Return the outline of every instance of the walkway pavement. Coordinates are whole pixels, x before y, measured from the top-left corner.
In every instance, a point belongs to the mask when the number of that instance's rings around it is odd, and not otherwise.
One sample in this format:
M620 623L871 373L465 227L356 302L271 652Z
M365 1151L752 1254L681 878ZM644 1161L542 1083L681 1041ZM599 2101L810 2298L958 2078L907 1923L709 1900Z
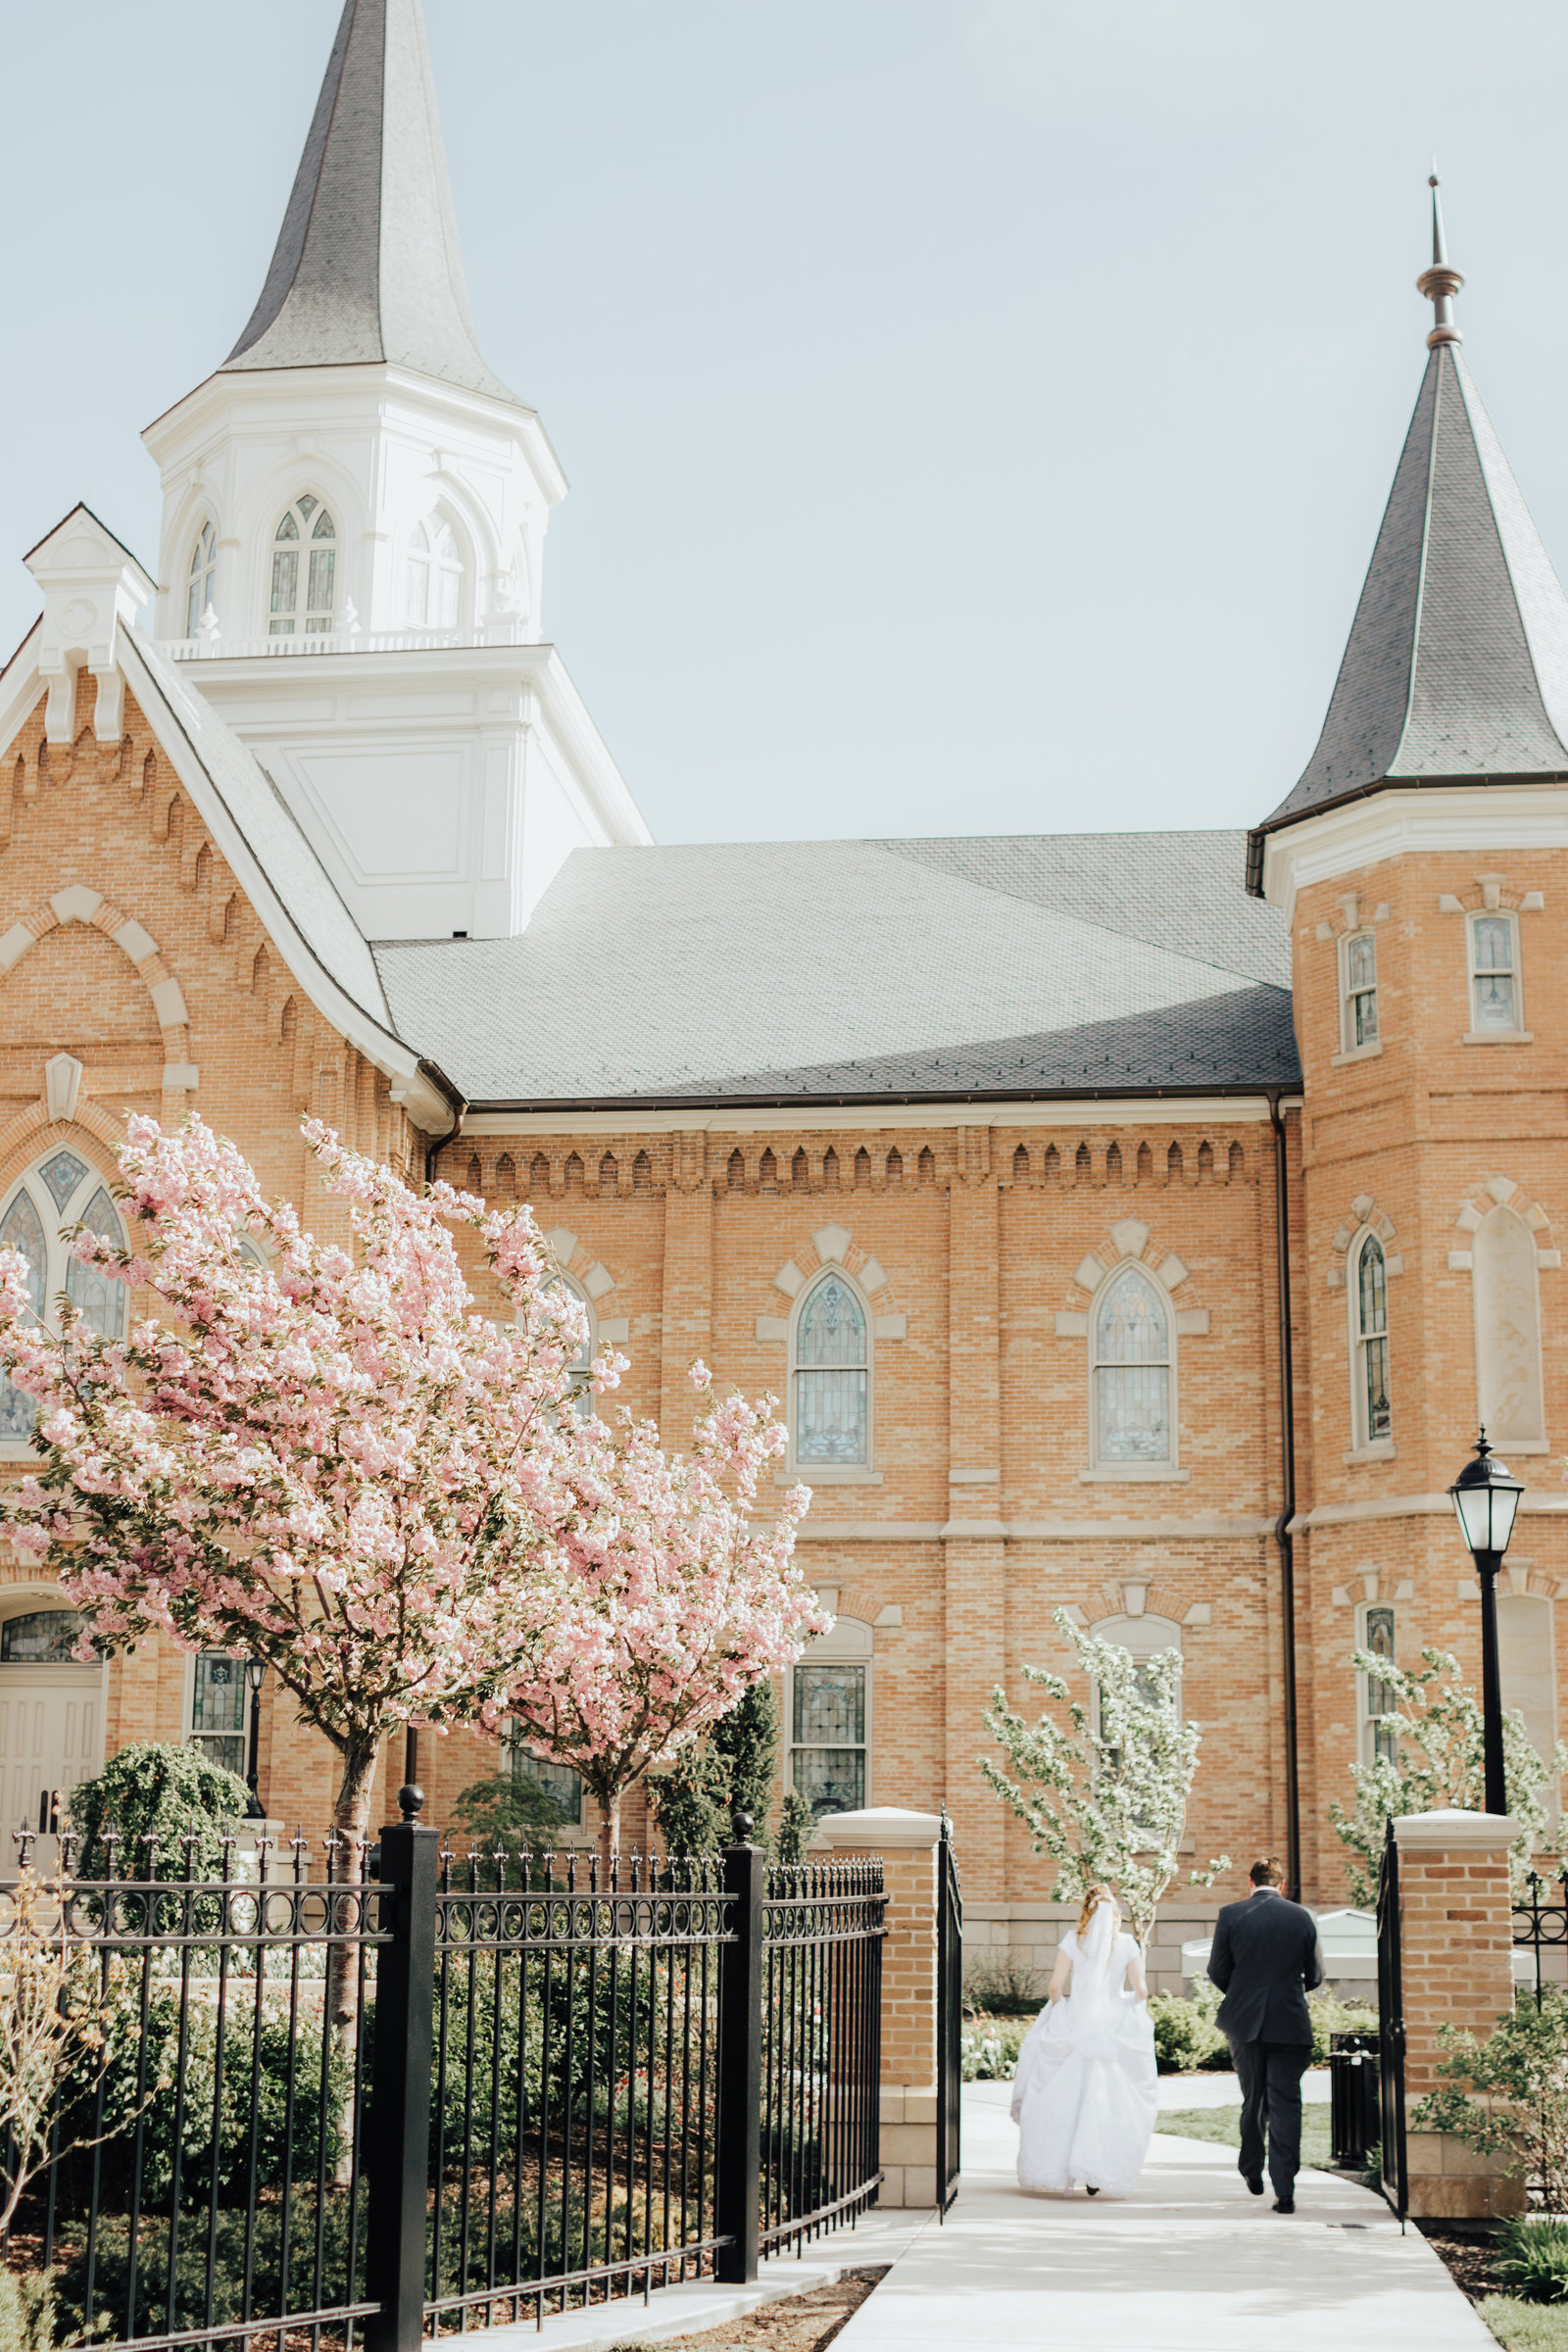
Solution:
M1156 2134L1139 2189L1125 2202L1032 2197L1017 2189L1007 2084L972 2084L964 2089L961 2190L945 2226L929 2221L835 2340L834 2352L1496 2352L1495 2341L1416 2230L1402 2234L1380 2198L1327 2174L1302 2175L1294 2218L1248 2194L1229 2148ZM1169 2083L1170 2106L1197 2105L1196 2085Z

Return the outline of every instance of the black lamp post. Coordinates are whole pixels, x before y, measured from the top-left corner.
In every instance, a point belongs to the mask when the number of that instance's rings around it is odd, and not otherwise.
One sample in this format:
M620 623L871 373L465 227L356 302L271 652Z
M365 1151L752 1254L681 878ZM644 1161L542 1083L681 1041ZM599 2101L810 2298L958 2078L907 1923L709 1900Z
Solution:
M1490 1815L1507 1813L1495 1592L1496 1575L1510 1539L1523 1486L1493 1453L1482 1429L1473 1459L1465 1465L1449 1491L1467 1548L1473 1556L1480 1581L1482 1611L1482 1689L1485 1771L1485 1809Z
M265 1661L247 1658L244 1668L245 1677L250 1695L249 1720L249 1755L247 1781L250 1794L246 1818L253 1820L265 1820L266 1813L259 1796L260 1696L266 1671Z

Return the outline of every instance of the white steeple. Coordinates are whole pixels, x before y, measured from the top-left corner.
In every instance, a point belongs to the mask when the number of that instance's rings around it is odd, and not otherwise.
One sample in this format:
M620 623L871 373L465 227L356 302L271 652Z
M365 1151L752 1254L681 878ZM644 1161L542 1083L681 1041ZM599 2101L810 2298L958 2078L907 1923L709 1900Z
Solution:
M542 642L542 564L548 515L567 486L538 416L490 371L476 346L467 306L419 0L347 0L270 270L252 317L224 365L145 431L165 491L157 632L230 724L258 751L370 936L502 935L516 930L571 847L648 838L648 833L558 658Z

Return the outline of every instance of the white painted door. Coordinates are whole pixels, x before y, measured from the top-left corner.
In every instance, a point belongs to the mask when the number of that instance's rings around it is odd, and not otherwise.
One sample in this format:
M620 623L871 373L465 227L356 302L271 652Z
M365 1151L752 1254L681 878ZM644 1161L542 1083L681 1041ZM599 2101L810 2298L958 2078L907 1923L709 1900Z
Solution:
M102 1669L54 1663L0 1664L0 1820L6 1833L4 1847L11 1847L9 1833L24 1827L48 1832L54 1813L80 1780L92 1777L101 1766L103 1737ZM9 1869L15 1862L15 1848L0 1851L0 1870ZM53 1859L53 1845L42 1859Z

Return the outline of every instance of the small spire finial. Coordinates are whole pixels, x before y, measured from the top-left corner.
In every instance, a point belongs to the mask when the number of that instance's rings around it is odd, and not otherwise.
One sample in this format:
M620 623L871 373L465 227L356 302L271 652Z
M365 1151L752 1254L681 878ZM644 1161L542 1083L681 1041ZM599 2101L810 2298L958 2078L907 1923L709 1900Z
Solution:
M1418 291L1434 304L1435 325L1427 337L1428 348L1461 342L1463 338L1452 318L1452 299L1464 282L1462 275L1451 268L1447 261L1438 174L1435 158L1428 183L1432 191L1432 227L1433 255L1432 266L1419 276L1416 282Z

